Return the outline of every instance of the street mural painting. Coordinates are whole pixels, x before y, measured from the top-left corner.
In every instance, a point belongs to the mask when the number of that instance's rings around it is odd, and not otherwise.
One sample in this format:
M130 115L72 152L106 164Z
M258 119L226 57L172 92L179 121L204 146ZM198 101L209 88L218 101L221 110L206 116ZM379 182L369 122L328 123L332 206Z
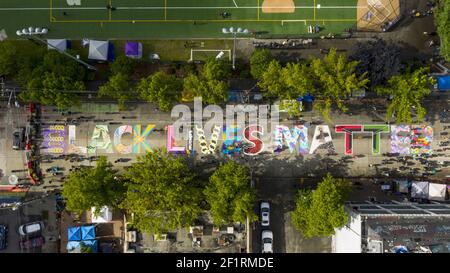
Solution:
M66 152L67 145L66 138L66 127L63 125L50 125L52 126L44 127L42 131L43 139L42 147L45 151L46 153L61 154L65 152Z
M392 125L391 128L391 153L396 153L405 155L406 154L410 155L411 136L410 138L411 133L410 126L406 125Z
M260 138L259 139L257 135L264 135L263 128L260 126L255 125L251 125L244 129L244 137L245 141L250 145L248 146L243 148L243 152L245 155L249 155L253 156L258 154L262 152L264 148L264 144Z
M335 133L345 133L344 137L345 143L344 141L345 153L347 155L353 155L354 151L353 146L354 133L372 133L372 154L376 155L381 153L381 148L380 146L381 142L381 134L390 132L388 125L335 125Z
M231 125L233 126L224 126L223 128L222 141L223 139L222 149L222 153L225 155L236 155L241 153L242 145L242 132L241 128L235 125Z
M113 147L109 132L109 129L107 125L96 125L94 128L93 134L91 140L90 145L87 147L88 153L93 154L97 152L97 150L104 150L101 152L109 153L113 153Z
M372 134L372 154L375 155L379 155L381 152L381 134L384 133L389 133L390 131L389 125L363 125L363 131L366 132L371 132Z
M208 143L205 134L204 129L199 127L195 125L196 134L197 134L201 152L206 155L215 153L215 152L218 142L220 136L221 130L222 127L218 125L214 125L212 132L210 141L208 146Z
M433 131L432 127L423 125L425 126L413 126L411 132L412 136L411 141L411 148L410 150L411 154L415 155L424 154L432 154L432 151L431 144L433 140Z
M283 125L277 125L263 142L266 133L263 126L257 125L251 125L242 128L236 125L226 126L216 124L210 127L211 133L208 140L205 134L205 129L197 125L188 131L189 135L181 142L177 142L174 125L167 126L166 147L169 152L175 153L190 154L198 150L202 154L208 155L218 152L224 155L238 155L243 154L252 156L257 155L266 150L279 155L286 146L290 154L302 155L320 153L337 154L330 129L328 125L319 125L315 127L312 136L311 143L309 143L309 127L302 125L297 125L290 127ZM42 147L45 152L57 154L66 153L87 154L100 153L137 154L152 151L150 143L150 133L156 128L154 124L145 125L137 124L135 125L122 125L113 130L106 125L95 125L92 134L88 134L88 144L77 145L77 127L73 125L53 125L42 128L43 142ZM389 134L390 149L391 153L419 155L432 153L433 131L432 127L425 125L354 125L349 124L345 125L336 125L333 133L344 134L344 154L351 155L355 152L353 142L354 134L371 134L372 155L378 155L382 152L381 141L383 135ZM125 134L131 135L133 139L131 144L123 144ZM220 140L223 148L217 150Z
M290 153L294 153L296 149L298 142L298 154L308 154L309 150L308 139L308 128L302 125L295 125L291 132L288 126L278 125L274 133L274 153L280 153L283 149L283 141L284 139L289 149Z
M184 147L176 146L175 142L174 133L174 126L172 125L168 125L170 126L167 126L167 143L166 147L168 152L173 153L182 153L182 154L186 153L186 148Z
M309 153L309 154L313 154L319 151L325 151L329 154L335 154L336 152L332 139L331 134L329 127L330 126L324 125L318 125L320 126L316 126L312 141L311 146Z
M145 127L145 130L142 131L142 124L138 124L133 126L133 136L134 134L133 143L133 153L137 154L143 152L148 152L152 151L151 147L147 140L148 137L155 127L155 125L154 124L150 124Z
M132 145L126 145L122 144L122 138L124 134L133 134L133 127L129 125L124 125L119 127L115 130L114 137L114 145L117 152L121 154L128 154L132 153Z
M86 154L87 152L87 147L81 146L77 146L76 143L76 126L74 125L70 125L68 126L69 130L69 144L68 148L67 153L72 154L70 153L77 154Z
M338 133L343 133L345 134L344 138L345 142L345 154L348 155L352 155L353 153L353 133L356 132L361 132L363 127L364 126L358 125L339 125L335 126L335 132Z

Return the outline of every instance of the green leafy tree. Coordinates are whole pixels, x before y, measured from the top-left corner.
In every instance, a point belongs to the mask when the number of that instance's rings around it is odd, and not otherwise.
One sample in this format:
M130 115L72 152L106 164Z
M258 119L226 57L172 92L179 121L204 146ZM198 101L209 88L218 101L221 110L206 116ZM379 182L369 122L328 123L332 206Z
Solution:
M315 88L314 92L317 97L319 97L320 101L316 101L315 106L322 114L325 120L331 121L330 118L330 112L332 105L336 105L343 112L348 111L343 102L343 100L351 95L352 91L358 90L366 87L368 81L366 72L359 76L356 73L357 60L348 62L344 54L337 54L336 49L331 49L329 53L325 56L323 60L319 58L313 59L310 65L312 76L314 80Z
M218 226L222 224L230 224L236 222L245 222L247 217L252 221L256 220L257 216L254 214L253 207L256 200L256 191L250 185L250 181L247 168L238 164L234 161L229 161L225 164L220 166L209 179L209 183L204 191L207 201L211 207L211 213L214 223Z
M134 98L133 93L130 89L128 76L121 73L119 73L114 75L109 78L108 82L99 88L98 96L102 98L113 98L118 101L119 109L124 110L126 109L125 102L128 100Z
M434 10L435 18L435 22L437 26L437 31L441 39L441 45L440 51L442 56L448 61L450 61L450 1L441 0L437 2L437 6Z
M225 62L221 60L214 59L210 59L205 62L205 63L203 67L202 72L203 77L207 80L217 80L222 81L226 80L230 77L231 73L229 65Z
M0 42L0 76L6 76L10 75L14 73L16 69L16 62L17 54L15 46L10 42L8 41L2 41L4 42Z
M381 95L387 95L391 96L392 100L387 110L386 116L386 120L390 121L395 113L396 122L400 123L404 122L409 123L413 123L413 110L417 116L417 121L422 121L426 114L426 111L421 102L424 96L430 94L432 85L434 84L434 80L428 75L428 68L421 68L412 72L408 72L391 78L388 82L387 86L381 86L376 89L377 93Z
M84 67L71 59L54 50L50 50L44 53L43 57L25 57L19 58L19 72L22 76L18 77L20 82L25 86L27 90L21 93L18 97L27 102L37 102L46 105L55 105L60 109L68 107L78 103L80 99L76 93L85 90L84 79L86 75L86 71ZM75 51L70 51L69 54L75 54ZM40 52L37 49L36 53Z
M183 87L184 89L182 94L185 101L192 101L196 97L200 96L205 103L210 104L218 104L222 103L226 101L228 97L228 92L229 86L226 82L218 80L206 80L201 78L194 74L189 74L184 80Z
M158 103L161 110L165 111L169 111L171 106L174 101L179 101L181 95L182 85L179 79L177 79L174 75L170 75L163 72L159 71L140 81L137 86L137 90L142 98L149 102Z
M252 52L252 54L250 58L250 72L254 79L261 79L263 74L267 69L269 65L274 58L268 49L257 49Z
M85 89L83 81L75 81L71 78L67 76L59 76L53 72L45 72L40 78L36 77L30 80L27 85L27 90L20 93L19 98L27 102L37 102L46 105L54 105L61 109L78 104L79 102L79 97L74 93Z
M300 104L297 100L282 100L280 103L280 110L287 110L287 113L292 117L301 117Z
M264 90L266 91L266 96L279 98L285 100L292 100L302 96L313 89L313 82L308 68L305 64L293 63L289 63L283 68L277 60L273 60L262 75L261 80L258 85Z
M120 74L128 76L132 75L133 72L136 65L136 60L130 58L123 55L117 57L114 62L109 65L110 71L112 75Z
M138 157L137 163L132 164L125 174L126 180L127 191L125 200L122 205L129 212L134 214L133 226L140 230L158 234L160 234L177 228L191 226L197 218L200 212L199 205L201 194L190 168L186 164L182 157L177 157L162 150L155 150L147 153L145 156Z
M336 228L340 228L348 222L349 218L344 208L344 203L351 189L351 185L348 180L334 178L328 173L319 184L315 191L305 190L301 190L296 201L296 207L291 216L293 225L300 231L305 238L330 236L334 234Z
M102 206L118 207L124 196L125 190L124 184L120 180L116 179L117 175L117 171L113 169L112 164L108 162L106 157L102 156L97 162L96 168L83 168L71 172L68 176L63 188L62 195L66 203L66 209L80 214L96 206L97 214Z
M55 73L55 75L70 78L74 81L83 81L86 75L86 71L85 67L66 56L62 54L55 50L49 50L44 56L42 65L45 71ZM69 50L68 53L72 55L78 54L73 50Z
M224 102L227 100L229 87L228 80L231 74L229 66L223 61L214 59L209 59L204 66L199 76L191 72L184 80L183 84L182 101L192 101L194 97L201 96L204 102L208 104L219 104Z
M286 86L285 81L282 80L282 67L280 63L276 60L272 60L269 64L265 72L262 74L261 79L258 85L261 89L265 91L265 96L270 97L279 97L287 87Z

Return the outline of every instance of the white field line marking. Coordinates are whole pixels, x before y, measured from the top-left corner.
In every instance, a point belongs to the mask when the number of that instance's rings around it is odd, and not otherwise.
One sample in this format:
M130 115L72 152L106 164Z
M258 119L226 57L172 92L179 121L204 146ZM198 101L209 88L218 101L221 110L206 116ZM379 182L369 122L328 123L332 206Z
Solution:
M233 0L234 5L235 3L236 8L238 8L238 6L236 2L234 1L236 0Z
M130 10L139 9L150 10L173 9L173 10L180 9L257 9L258 6L239 6L232 7L234 6L222 7L219 6L215 7L195 7L191 6L187 7L167 7L161 6L163 7L116 7L117 10ZM52 10L106 10L106 7L69 7L65 8L53 7ZM25 11L44 10L48 10L51 8L0 8L0 11ZM321 6L321 9L349 9L362 8L366 8L369 6ZM314 9L314 6L295 6L295 8L304 9ZM282 7L271 7L274 8L292 8L284 6Z

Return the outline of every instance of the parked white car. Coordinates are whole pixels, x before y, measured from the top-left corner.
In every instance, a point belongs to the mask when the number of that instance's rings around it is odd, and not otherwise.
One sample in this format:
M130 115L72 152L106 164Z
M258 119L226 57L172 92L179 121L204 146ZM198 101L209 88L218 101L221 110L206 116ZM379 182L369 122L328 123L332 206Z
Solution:
M43 227L43 223L41 222L31 222L33 223L28 223L20 226L18 230L20 235L25 236L32 234L38 233L42 231Z
M261 225L264 226L269 226L270 222L270 204L267 202L261 202L260 208L261 212Z
M268 230L264 230L263 232L262 230L262 253L273 253L273 235L272 231Z

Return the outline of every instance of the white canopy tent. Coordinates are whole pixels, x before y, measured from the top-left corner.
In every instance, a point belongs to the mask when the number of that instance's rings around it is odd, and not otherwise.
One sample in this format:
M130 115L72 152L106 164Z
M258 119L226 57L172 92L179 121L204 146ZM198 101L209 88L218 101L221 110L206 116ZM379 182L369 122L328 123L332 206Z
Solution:
M67 50L68 48L68 40L64 39L47 39L48 47L49 50L55 50L55 47L60 50L63 51Z
M108 59L109 42L107 41L90 40L89 45L89 53L88 58L92 60L107 61Z
M105 206L104 205L101 209L99 214L97 215L94 214L96 208L94 207L91 208L91 222L94 223L103 223L107 222L112 221L112 211L109 207Z
M447 187L445 184L429 183L429 198L430 200L445 201L446 197L446 191Z
M414 181L412 184L411 191L411 197L416 198L428 198L429 190L429 182L418 181Z

